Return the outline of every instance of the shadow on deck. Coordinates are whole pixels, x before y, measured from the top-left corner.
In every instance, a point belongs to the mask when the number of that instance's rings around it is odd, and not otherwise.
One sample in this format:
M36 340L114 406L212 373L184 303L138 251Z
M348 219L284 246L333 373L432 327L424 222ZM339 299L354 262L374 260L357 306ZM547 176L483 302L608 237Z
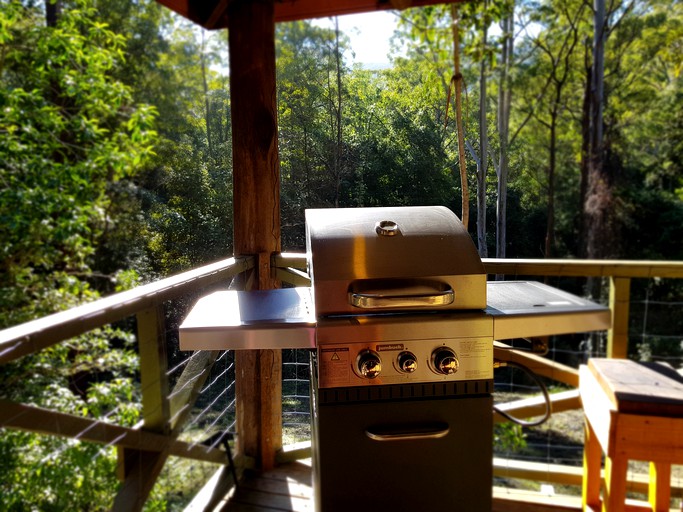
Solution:
M232 489L226 489L220 484L233 481L226 473L217 473L204 487L190 505L186 508L185 512L203 512L207 511L218 512L310 512L314 510L310 459L285 464L262 474L246 472L239 486Z

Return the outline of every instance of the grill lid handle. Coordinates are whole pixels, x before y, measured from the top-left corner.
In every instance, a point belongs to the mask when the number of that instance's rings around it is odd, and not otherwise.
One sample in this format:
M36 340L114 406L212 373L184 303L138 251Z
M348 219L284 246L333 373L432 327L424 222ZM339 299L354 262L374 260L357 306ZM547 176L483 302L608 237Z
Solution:
M389 285L385 287L381 286L359 286L354 290L354 285L349 293L349 302L352 306L365 309L400 308L417 308L446 306L452 304L455 299L455 292L450 286L444 283L427 281L406 284L403 286Z

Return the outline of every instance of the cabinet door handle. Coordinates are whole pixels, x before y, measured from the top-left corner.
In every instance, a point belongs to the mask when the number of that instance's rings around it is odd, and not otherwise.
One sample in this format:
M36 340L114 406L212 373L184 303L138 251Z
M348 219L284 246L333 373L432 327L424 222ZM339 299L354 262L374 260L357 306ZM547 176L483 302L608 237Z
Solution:
M381 426L368 428L365 432L366 436L372 440L384 442L389 441L420 440L437 439L445 437L449 433L450 429L448 423L438 422L412 426Z

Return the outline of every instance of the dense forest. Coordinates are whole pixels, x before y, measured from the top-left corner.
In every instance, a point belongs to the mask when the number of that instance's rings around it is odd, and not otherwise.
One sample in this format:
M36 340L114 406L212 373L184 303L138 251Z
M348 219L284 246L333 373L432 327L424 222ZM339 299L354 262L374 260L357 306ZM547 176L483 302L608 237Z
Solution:
M304 208L406 205L444 205L469 219L468 227L482 256L544 258L683 259L683 3L658 0L597 0L605 12L582 0L487 0L482 2L400 11L391 66L373 71L351 63L349 35L308 22L281 23L277 28L277 66L283 238L284 250L303 250ZM0 329L231 255L232 216L230 95L226 33L203 31L150 0L0 0ZM0 396L72 412L112 411L112 421L132 426L139 417L135 404L113 408L136 393L135 341L126 326L112 326L3 367L0 373ZM97 457L99 448L10 431L0 434L0 509L102 509L115 489L115 456ZM106 379L82 389L73 384L78 372L106 372ZM151 499L150 509L166 509L163 496ZM62 486L66 474L74 486ZM49 458L58 450L60 462Z

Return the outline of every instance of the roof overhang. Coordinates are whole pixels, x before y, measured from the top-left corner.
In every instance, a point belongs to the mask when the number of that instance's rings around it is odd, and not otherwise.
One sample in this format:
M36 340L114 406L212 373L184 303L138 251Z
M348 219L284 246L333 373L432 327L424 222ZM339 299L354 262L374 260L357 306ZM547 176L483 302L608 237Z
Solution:
M447 0L326 0L274 0L274 13L276 22L325 17L394 9L398 10L435 4L454 3ZM161 4L207 29L222 29L228 26L227 14L229 5L235 0L210 0L206 1L188 0L156 0Z

